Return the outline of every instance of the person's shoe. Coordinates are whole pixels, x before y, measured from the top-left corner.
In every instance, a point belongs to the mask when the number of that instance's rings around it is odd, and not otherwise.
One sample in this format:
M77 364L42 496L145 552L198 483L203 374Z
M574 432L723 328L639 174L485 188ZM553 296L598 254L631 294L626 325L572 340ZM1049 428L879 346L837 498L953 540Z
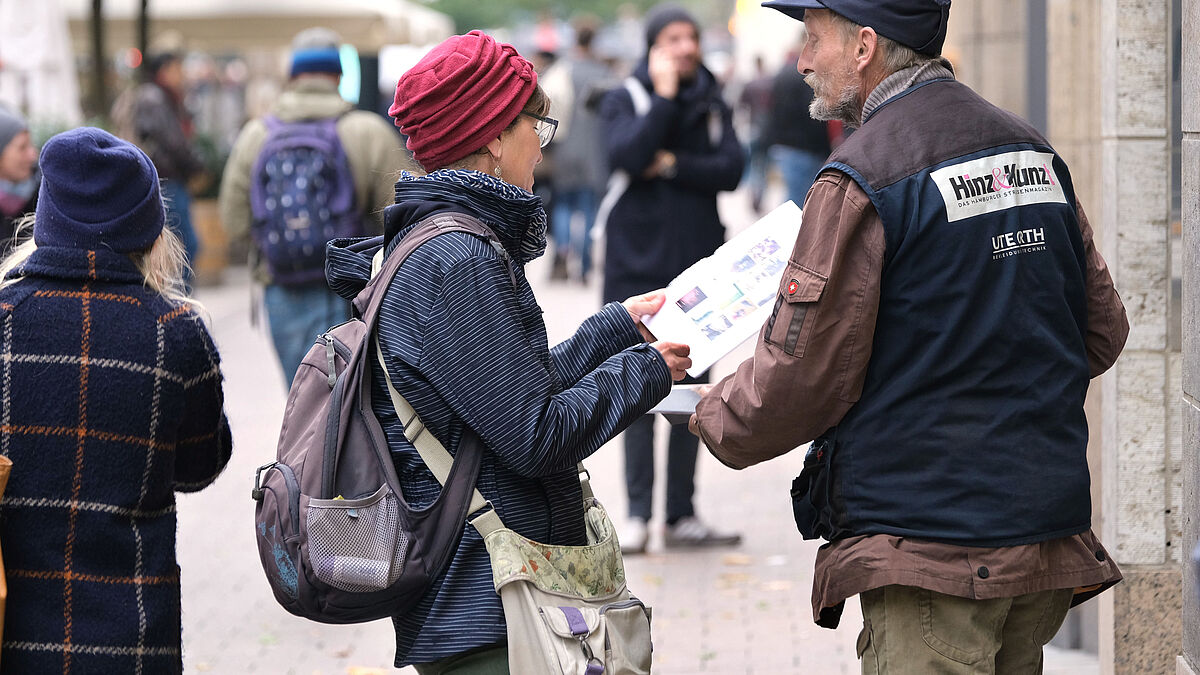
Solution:
M668 547L692 547L725 546L738 545L741 540L741 535L736 533L722 533L714 530L695 516L687 516L666 528L664 543Z
M552 268L550 276L550 281L563 281L569 278L567 259L565 255L559 254L555 254L553 259Z
M618 535L618 540L621 546L622 553L628 555L643 554L646 549L649 533L646 520L636 517L631 517L625 523Z

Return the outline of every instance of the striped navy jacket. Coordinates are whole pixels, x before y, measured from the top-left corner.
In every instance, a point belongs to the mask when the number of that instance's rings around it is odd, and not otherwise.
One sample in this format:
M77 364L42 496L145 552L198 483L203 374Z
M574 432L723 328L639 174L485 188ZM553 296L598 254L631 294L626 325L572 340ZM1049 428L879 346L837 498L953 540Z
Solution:
M453 454L468 423L487 444L477 485L508 527L536 541L561 544L586 544L581 495L574 467L670 392L670 373L660 355L643 341L627 311L617 302L605 306L565 342L549 349L541 310L519 262L520 227L460 206L433 206L451 212L470 212L494 229L514 260L503 258L487 241L465 233L442 234L415 250L400 269L386 293L379 316L379 338L391 378L427 426ZM396 666L430 662L474 648L506 642L506 630L500 599L493 587L489 559L479 534L465 522L457 551L424 599L412 611L394 619L397 638ZM406 500L418 508L432 503L441 488L405 437L391 405L378 362L373 372L375 411L386 432ZM328 265L331 286L345 297L353 297L369 278L370 258L330 246ZM420 219L433 213L394 206L387 213L390 250Z

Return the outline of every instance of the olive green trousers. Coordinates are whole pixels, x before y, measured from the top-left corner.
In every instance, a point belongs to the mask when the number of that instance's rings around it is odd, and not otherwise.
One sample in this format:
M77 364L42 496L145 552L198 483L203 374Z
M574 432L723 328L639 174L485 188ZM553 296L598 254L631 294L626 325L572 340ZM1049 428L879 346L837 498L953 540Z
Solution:
M1073 589L1051 590L1008 598L977 600L942 594L914 587L893 585L867 591L860 595L864 624L856 645L864 675L1032 675L1043 673L1042 649L1054 636L1065 619L1073 594Z

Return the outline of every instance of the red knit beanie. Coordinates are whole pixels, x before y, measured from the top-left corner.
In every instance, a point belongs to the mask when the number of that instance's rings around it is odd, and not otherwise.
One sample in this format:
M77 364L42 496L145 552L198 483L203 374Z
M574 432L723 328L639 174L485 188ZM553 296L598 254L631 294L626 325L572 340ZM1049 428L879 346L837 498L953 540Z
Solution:
M400 78L389 114L408 138L407 146L421 166L430 171L446 166L475 152L497 137L519 114L533 92L538 79L531 64L517 53L511 45L499 43L481 31L474 30L464 35L450 37L435 48Z

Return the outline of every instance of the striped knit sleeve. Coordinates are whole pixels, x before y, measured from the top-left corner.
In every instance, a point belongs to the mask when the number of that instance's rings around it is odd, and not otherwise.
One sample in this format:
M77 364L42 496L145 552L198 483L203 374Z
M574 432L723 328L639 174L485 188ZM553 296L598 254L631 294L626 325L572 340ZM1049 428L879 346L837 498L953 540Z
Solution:
M518 303L511 282L494 260L477 257L458 262L447 270L429 311L424 331L420 371L460 418L478 432L489 448L514 472L531 477L548 475L574 466L664 397L671 388L670 372L658 352L645 343L610 356L563 391L558 392L544 351L540 355L523 335L518 316Z
M194 362L196 367L184 375L183 390L185 410L178 433L175 469L175 490L183 492L197 491L212 483L226 466L231 456L232 441L230 428L223 410L223 381L218 353L210 336L198 317L192 316L178 321L194 322L195 331L191 336L196 343L186 347L197 355L188 360Z
M642 338L627 310L619 303L614 302L606 305L596 314L584 321L575 335L551 349L552 362L561 381L569 386L578 381L608 358L625 348L642 343Z

